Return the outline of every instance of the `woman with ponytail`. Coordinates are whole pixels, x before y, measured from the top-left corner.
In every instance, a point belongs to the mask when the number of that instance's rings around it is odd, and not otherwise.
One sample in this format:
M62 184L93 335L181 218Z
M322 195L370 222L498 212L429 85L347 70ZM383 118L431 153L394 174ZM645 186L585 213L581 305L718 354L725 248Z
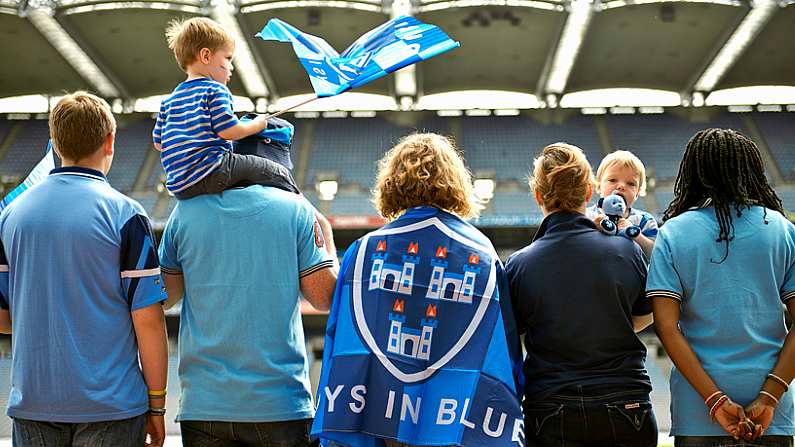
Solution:
M651 384L644 365L646 349L635 333L651 324L651 302L645 297L646 265L640 248L629 239L604 235L584 213L593 191L594 181L589 163L579 148L562 142L545 147L535 161L529 185L545 217L531 244L510 256L506 268L519 331L523 333L527 356L524 363L525 388L524 401L526 446L656 446L658 435L656 421L649 398Z

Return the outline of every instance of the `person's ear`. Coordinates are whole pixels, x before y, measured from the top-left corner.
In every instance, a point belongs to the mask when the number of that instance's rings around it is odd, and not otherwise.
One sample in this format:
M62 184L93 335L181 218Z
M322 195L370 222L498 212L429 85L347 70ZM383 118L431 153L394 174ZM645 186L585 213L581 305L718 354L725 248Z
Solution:
M593 185L589 183L587 189L586 198L585 202L587 203L591 200L593 193L593 189L594 189Z
M210 60L212 56L212 51L208 48L202 48L199 53L199 61L205 64L209 64Z
M537 205L542 208L544 207L544 204L540 191L537 189L534 190L534 195Z
M106 136L102 146L103 153L106 157L114 155L115 132L111 132Z

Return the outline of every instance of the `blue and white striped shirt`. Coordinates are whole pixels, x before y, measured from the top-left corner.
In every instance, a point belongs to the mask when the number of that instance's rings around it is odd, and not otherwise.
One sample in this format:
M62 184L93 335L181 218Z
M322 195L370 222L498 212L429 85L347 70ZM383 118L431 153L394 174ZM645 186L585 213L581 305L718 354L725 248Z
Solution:
M186 81L178 85L170 96L162 102L153 133L153 141L161 146L161 162L166 172L166 187L173 193L178 193L197 183L213 171L219 165L224 154L232 149L232 143L220 137L218 133L237 124L238 120L233 111L231 93L226 86L207 78L199 78Z

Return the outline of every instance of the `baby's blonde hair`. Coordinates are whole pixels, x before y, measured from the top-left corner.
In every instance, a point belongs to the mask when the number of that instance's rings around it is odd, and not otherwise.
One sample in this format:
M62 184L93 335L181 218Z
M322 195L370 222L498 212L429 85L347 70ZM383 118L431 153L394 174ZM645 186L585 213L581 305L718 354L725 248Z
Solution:
M396 218L409 208L422 205L430 205L454 213L463 218L478 216L481 207L474 199L471 175L452 139L436 134L426 133L406 136L380 160L373 196L373 202L381 215L390 220Z
M630 151L622 150L618 150L609 154L601 161L596 174L597 189L599 189L603 174L610 167L614 166L627 167L634 170L637 174L639 178L639 183L638 196L646 196L646 172L645 167L639 158ZM600 190L597 191L601 194Z
M566 143L558 142L545 147L540 155L535 158L533 164L533 172L528 182L532 191L538 192L545 209L550 212L559 210L573 212L580 210L588 199L594 180L590 164L580 148Z
M196 60L202 48L207 48L213 52L227 45L234 46L235 42L233 37L219 24L210 18L202 17L195 17L188 19L175 19L169 22L165 33L169 48L173 51L178 64L182 70L186 71L187 67Z

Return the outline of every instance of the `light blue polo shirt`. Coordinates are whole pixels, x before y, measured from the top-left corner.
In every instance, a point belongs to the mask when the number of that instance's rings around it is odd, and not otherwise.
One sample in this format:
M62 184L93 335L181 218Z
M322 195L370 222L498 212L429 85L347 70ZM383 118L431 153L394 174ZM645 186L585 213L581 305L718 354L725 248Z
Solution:
M179 373L182 390L178 420L257 422L282 421L310 418L313 414L304 337L300 314L299 278L332 265L331 257L326 252L312 206L302 197L273 188L252 186L248 188L227 190L220 194L200 196L178 202L166 225L160 247L161 265L164 272L184 274L185 294L182 306L179 339Z
M648 295L656 299L676 299L681 301L680 329L708 373L720 389L741 405L745 406L755 399L768 373L773 369L787 334L782 303L795 297L795 226L779 213L771 210L756 206L742 212L739 219L733 211L734 238L729 245L728 257L721 262L726 252L725 242L716 242L719 229L713 206L686 212L668 221L661 228L653 250L646 290ZM675 367L670 378L672 424L671 435L699 436L726 435L721 427L711 420L702 398ZM782 397L766 435L795 435L795 424L792 391Z
M125 419L143 414L148 410L148 398L138 359L138 347L130 312L164 301L154 240L146 213L141 205L112 188L100 172L78 167L54 169L47 178L10 204L0 216L0 307L9 310L12 322L12 365L8 412L10 417L50 422L81 423Z

